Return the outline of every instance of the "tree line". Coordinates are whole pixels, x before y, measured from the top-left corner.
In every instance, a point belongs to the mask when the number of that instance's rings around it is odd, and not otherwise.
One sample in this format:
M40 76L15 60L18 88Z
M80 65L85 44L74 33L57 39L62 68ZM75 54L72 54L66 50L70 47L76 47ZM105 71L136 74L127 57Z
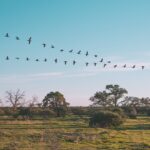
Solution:
M66 115L72 114L81 116L84 115L90 115L99 110L107 110L114 109L114 110L118 108L123 109L123 110L127 115L131 117L135 117L138 113L145 113L149 114L150 112L150 97L142 98L127 96L128 92L125 88L123 88L118 85L114 85L110 84L111 85L106 85L105 89L103 91L99 91L89 98L89 99L92 103L93 104L87 107L71 107L67 101L66 100L63 94L58 91L54 92L50 92L45 96L41 102L38 102L38 98L34 96L31 100L27 101L25 99L25 92L19 89L15 91L6 91L5 102L9 104L10 105L6 107L2 106L0 108L0 114L3 115L8 115L16 117L20 116L27 119L34 117L32 116L53 117L63 117ZM2 105L2 100L0 100L0 104Z

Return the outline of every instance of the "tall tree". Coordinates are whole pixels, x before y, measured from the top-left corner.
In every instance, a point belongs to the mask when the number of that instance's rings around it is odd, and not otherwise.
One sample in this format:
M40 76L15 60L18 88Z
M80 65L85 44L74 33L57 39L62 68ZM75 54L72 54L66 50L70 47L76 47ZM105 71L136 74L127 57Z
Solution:
M101 91L103 92L96 92L95 95L90 98L90 99L93 103L94 107L95 106L107 107L111 105L111 100L109 98L109 94L105 91Z
M96 105L104 107L108 107L112 106L117 107L119 104L119 100L125 95L123 94L127 94L128 93L126 89L118 87L120 86L118 85L106 85L106 89L105 87L106 90L98 92L96 92L94 96L89 99L93 102L93 105Z
M67 105L68 107L69 103L67 103L64 97L64 95L57 91L55 92L51 92L47 94L43 100L43 105L44 107L48 107L51 108L55 113L56 111L57 116L59 117L65 114L65 113L67 109Z
M106 89L108 92L106 93L108 93L113 105L113 106L117 107L119 103L119 99L123 97L125 93L126 95L128 92L126 89L122 88L118 85L106 85Z

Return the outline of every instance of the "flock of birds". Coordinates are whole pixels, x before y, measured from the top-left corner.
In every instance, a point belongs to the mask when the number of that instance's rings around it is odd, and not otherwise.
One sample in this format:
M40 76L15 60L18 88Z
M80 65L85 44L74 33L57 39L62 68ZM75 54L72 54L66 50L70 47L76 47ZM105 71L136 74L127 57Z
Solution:
M103 64L103 68L106 68L108 65L109 64L113 63L110 61L105 61L104 63L104 58L99 58L101 59L97 62L94 62L93 65L96 66L97 66L98 62L102 63ZM130 68L134 69L138 67L137 65L127 66L127 64L125 64L122 66L120 67L126 68ZM32 42L32 37L29 37L27 40L28 44L30 45ZM3 36L7 38L11 37L10 36L9 33L7 33ZM43 48L44 48L48 45L46 43L42 43ZM82 52L80 49L77 53L76 51L76 54L80 55ZM113 68L116 68L120 66L116 64L115 64L114 63ZM10 60L10 57L9 56L6 56L5 60L8 60L6 61ZM78 62L74 60L72 62L73 66L74 65ZM58 58L55 58L54 61L56 63L58 63ZM20 37L16 36L15 38L16 40L20 40ZM87 52L86 50L85 56L88 56L89 54L88 50ZM26 61L30 61L30 58L28 57L25 58ZM85 66L89 66L89 62L85 62ZM67 52L72 53L73 53L74 50L72 49ZM142 70L146 67L143 65L141 66L140 66ZM46 62L49 60L46 58L43 60L42 61ZM40 60L41 59L36 59L33 61L39 62ZM15 57L16 60L20 60L20 57ZM98 55L96 54L93 56L96 58L98 58ZM67 65L68 61L67 62L65 59L64 64ZM50 45L52 46L50 47L54 49L55 47L54 45ZM64 49L60 49L60 52L64 52Z

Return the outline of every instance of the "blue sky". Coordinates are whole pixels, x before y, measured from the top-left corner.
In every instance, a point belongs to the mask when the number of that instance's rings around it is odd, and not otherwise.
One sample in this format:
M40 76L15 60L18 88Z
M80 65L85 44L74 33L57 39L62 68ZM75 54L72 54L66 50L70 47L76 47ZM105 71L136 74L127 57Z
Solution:
M150 70L150 8L150 0L144 0L75 0L0 0L0 21L1 19L0 35L0 97L3 98L6 90L14 90L19 88L22 90L26 91L27 99L31 98L33 95L37 95L40 101L49 91L59 91L63 93L68 102L72 105L89 105L89 99L96 91L103 90L106 84L118 84L128 90L130 96L134 96L145 97L150 96L150 86L149 82ZM105 61L111 60L112 64L105 69L103 69L100 63L95 67L93 66L93 62L97 62L103 57ZM134 70L129 68L125 69L121 67L125 62L129 66L135 64L138 68ZM27 39L32 36L32 41L31 45L27 45ZM112 69L113 64L117 64L120 66L116 69ZM78 63L73 67L71 63L74 59ZM7 31L10 35L10 38L5 38L4 36ZM64 67L63 62L64 60L68 60L68 65ZM31 61L27 62L24 60L27 56L31 58ZM47 43L47 47L43 49L42 44L43 42ZM43 58L48 58L48 63L42 62ZM144 64L146 67L144 71L139 67ZM76 54L78 50L82 50L81 56ZM17 56L22 58L18 61L13 58ZM55 58L58 58L58 64L53 63ZM85 67L85 62L90 62L89 67ZM85 56L85 51L89 51L89 57ZM14 36L19 36L20 40L16 41ZM5 60L6 55L10 57L10 61ZM51 49L51 44L55 44L55 49ZM67 52L71 49L75 51L71 54ZM61 48L65 50L63 53L58 52ZM36 57L40 59L40 62L35 62ZM94 58L94 54L98 54L98 58Z

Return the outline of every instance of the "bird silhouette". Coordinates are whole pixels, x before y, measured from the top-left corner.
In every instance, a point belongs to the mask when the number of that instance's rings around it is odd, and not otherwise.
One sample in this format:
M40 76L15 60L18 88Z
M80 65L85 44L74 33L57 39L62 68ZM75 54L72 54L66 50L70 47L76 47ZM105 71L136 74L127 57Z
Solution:
M103 58L99 61L102 63L104 59Z
M67 63L67 61L64 61L65 66Z
M145 67L145 66L140 66L142 67L142 71Z
M136 66L137 65L133 65L132 68L134 69Z
M128 66L126 64L122 67L126 68Z
M57 58L53 61L56 63L58 62Z
M63 52L65 50L61 49L60 52Z
M118 67L116 66L118 65L114 65L114 68Z
M54 45L51 45L51 48L55 48Z
M90 65L88 64L90 63L86 62L86 66Z
M34 60L38 62L40 60L38 59Z
M88 52L88 50L85 55L88 56L89 55Z
M20 40L21 39L17 36L16 35L16 40Z
M7 55L6 60L9 60L9 57Z
M28 43L29 44L30 44L32 40L32 37L29 37L28 41L27 39Z
M81 54L81 50L80 49L77 53L77 54Z
M47 59L45 57L44 62L47 62Z
M77 64L76 63L75 59L73 62L73 65Z
M21 58L17 57L16 56L16 60L19 60Z
M105 68L107 65L108 64L104 64L103 67Z
M9 34L7 33L6 32L5 37L9 37Z
M45 49L46 45L46 44L44 43L42 44Z
M111 63L111 61L107 61L107 63Z
M93 56L97 58L98 56L99 55L95 55Z
M96 64L98 63L94 63L94 66L98 65Z
M73 52L73 49L72 49L68 52L71 53Z
M29 61L29 58L27 56L26 61Z

